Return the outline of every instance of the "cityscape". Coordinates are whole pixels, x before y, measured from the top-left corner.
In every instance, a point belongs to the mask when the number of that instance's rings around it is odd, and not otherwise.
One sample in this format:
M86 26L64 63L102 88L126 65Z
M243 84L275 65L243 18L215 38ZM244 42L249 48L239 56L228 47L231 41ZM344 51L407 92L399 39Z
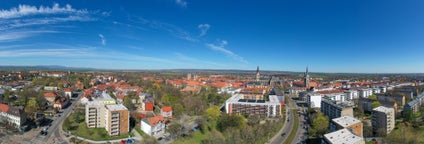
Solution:
M411 144L424 143L424 63L421 59L424 17L423 2L419 1L402 2L389 1L285 1L203 1L181 0L125 1L50 1L5 0L0 3L0 144L217 144Z

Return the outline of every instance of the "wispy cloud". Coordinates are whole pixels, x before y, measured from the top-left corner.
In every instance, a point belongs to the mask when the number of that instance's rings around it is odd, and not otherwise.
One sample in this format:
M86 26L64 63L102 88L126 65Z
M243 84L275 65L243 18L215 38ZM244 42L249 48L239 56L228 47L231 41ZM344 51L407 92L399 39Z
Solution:
M65 7L61 7L56 3L51 7L46 6L48 7L41 6L37 8L36 6L26 5L19 5L17 8L15 7L8 10L0 10L0 19L20 18L21 17L32 15L53 14L70 14L68 13L77 14L82 14L80 15L88 14L88 11L84 9L83 10L73 9L71 5L67 4L66 3Z
M2 42L6 42L19 40L25 38L37 35L44 33L59 33L56 31L50 31L45 30L41 31L17 31L1 33L0 36L0 43Z
M225 40L221 40L223 41L220 41L219 45L211 44L207 43L206 46L213 50L223 53L228 56L232 58L233 58L233 59L246 64L248 63L244 58L240 56L225 48L225 46L229 43Z
M79 56L90 55L90 54L86 49L68 48L54 48L52 49L22 49L8 50L4 50L0 51L0 57L11 57L30 56L42 56L69 57Z
M175 0L175 3L180 6L185 8L186 6L187 8L187 2L184 0Z
M102 45L104 45L105 47L106 43L106 40L103 34L99 34L98 36L100 37Z
M201 25L198 25L199 30L200 28L200 36L202 36L206 35L208 30L209 30L210 26L209 24L200 24Z
M147 25L151 28L161 30L168 32L174 36L181 39L193 42L195 42L199 41L197 38L193 37L190 33L179 27L175 25L158 21L152 20L150 20L143 18L140 17L136 19L139 21L134 21L137 23Z

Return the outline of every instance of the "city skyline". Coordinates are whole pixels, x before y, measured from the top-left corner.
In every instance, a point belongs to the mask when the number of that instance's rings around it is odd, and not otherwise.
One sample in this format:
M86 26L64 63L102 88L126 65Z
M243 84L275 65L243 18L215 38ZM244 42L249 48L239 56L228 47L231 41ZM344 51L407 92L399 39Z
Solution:
M95 1L23 1L5 0L0 7L0 65L32 66L37 65L58 65L70 67L85 67L105 69L230 69L253 70L258 66L263 70L292 71L303 72L308 65L311 72L380 73L424 73L424 68L418 67L424 64L420 57L424 50L420 47L424 46L423 37L424 11L420 7L424 2L353 1L349 2L333 1L318 2L286 1L245 2L225 1L211 1L173 0L111 2Z

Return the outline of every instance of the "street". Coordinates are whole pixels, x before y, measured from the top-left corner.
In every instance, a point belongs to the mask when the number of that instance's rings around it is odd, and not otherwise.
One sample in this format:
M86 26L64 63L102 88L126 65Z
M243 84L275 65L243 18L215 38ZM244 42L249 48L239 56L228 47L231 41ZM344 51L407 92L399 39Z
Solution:
M292 112L293 109L297 109L297 106L295 101L294 101L290 98L288 98L288 102L285 103L289 103L286 106L286 118L285 123L282 129L271 139L271 143L274 144L280 144L284 142L289 135L293 128L294 124L294 114L296 114Z
M53 121L47 131L48 131L48 134L46 136L38 135L34 138L33 138L31 142L36 143L55 142L61 142L59 141L66 143L61 136L60 131L61 133L62 129L61 125L64 120L70 113L77 103L79 103L79 101L83 93L84 92L80 92L78 95L78 97L71 101L71 103L68 107L64 109L62 113L58 114L55 115L56 118L53 119Z

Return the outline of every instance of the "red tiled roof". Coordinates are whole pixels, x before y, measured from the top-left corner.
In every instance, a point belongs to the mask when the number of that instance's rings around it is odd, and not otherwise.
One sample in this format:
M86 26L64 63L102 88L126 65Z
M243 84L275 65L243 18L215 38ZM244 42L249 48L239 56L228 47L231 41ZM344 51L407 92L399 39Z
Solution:
M170 106L164 106L163 108L162 106L162 111L165 112L171 112L172 111L172 107Z
M0 112L6 112L4 113L8 112L8 111L10 107L8 105L4 104L0 104Z
M45 94L44 92L44 97L55 97L58 95L56 93L52 92L46 92Z
M154 116L156 117L152 117L148 118L148 121L151 126L155 126L160 122L164 122L164 117L162 116Z

